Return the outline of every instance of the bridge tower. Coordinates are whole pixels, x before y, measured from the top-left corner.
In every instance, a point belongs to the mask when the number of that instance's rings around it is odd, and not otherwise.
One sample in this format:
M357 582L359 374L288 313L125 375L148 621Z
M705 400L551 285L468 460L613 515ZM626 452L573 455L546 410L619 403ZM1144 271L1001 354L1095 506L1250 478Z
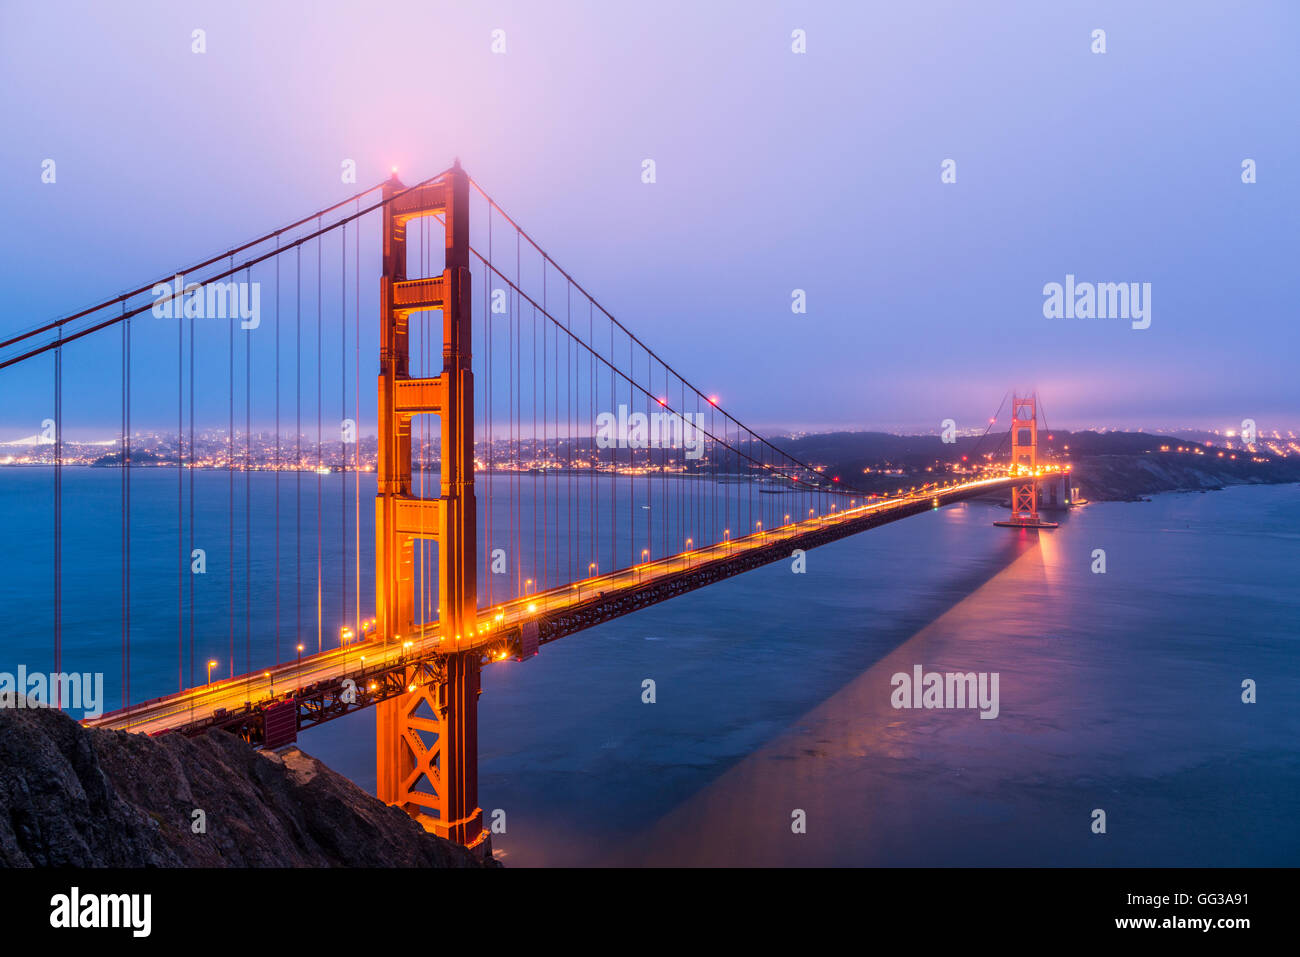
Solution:
M481 659L479 653L456 651L460 635L469 636L477 620L473 386L471 363L471 279L469 267L469 180L458 161L445 175L417 188L407 189L395 175L384 185L380 368L378 383L378 439L375 578L377 626L384 642L401 641L416 634L413 559L414 540L435 540L438 554L439 630L448 653L437 657L433 682L408 674L409 693L378 703L376 720L377 794L383 801L402 808L439 836L472 847L486 840L477 794L477 705ZM426 414L439 416L441 445L440 495L425 499L412 492L411 418ZM407 279L407 222L439 213L445 220L445 262L441 275ZM442 310L443 324L442 372L434 378L410 376L408 320L412 311Z
M1033 476L1037 468L1037 421L1035 396L1021 397L1013 394L1011 430L1011 462L1013 468L1028 468L1031 478L1024 483L1013 486L1011 498L1012 520L1021 523L1039 523L1037 508L1038 492L1037 483Z
M1029 473L1022 482L1015 484L1011 490L1011 519L1006 522L994 522L998 526L1048 528L1057 527L1055 523L1047 523L1040 520L1038 509L1037 415L1036 408L1036 394L1028 396L1018 396L1013 393L1012 399L1011 440L1011 464L1013 469L1025 468Z

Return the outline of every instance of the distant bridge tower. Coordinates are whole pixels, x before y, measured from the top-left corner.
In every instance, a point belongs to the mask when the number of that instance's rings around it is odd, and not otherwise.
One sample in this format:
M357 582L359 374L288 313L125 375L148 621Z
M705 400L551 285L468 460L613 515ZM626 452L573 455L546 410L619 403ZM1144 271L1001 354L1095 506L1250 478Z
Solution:
M1024 481L1013 485L1011 492L1011 520L1004 522L994 522L998 526L1015 527L1054 528L1056 524L1041 521L1038 512L1038 494L1037 427L1036 394L1024 397L1013 394L1012 400L1011 439L1011 466L1013 470L1027 469Z
M471 280L469 268L469 180L458 161L451 171L425 185L408 191L395 175L383 186L383 239L376 518L376 607L379 633L385 641L402 640L416 632L412 546L417 538L438 542L439 632L448 651L435 659L432 675L411 668L405 682L415 690L377 705L377 794L383 801L403 808L435 834L472 848L486 838L477 796L477 708L481 659L479 653L456 650L461 634L468 640L477 620L473 386L471 366ZM441 492L437 499L414 496L411 478L411 419L426 414L440 416ZM439 214L445 218L445 260L442 274L408 280L406 229L409 220ZM443 316L442 373L432 378L410 377L408 319L411 312L437 309Z
M1013 469L1028 468L1031 480L1013 487L1011 497L1012 520L1019 523L1039 523L1037 508L1038 496L1037 482L1032 478L1037 468L1037 429L1036 396L1022 397L1013 395L1011 431L1011 461Z

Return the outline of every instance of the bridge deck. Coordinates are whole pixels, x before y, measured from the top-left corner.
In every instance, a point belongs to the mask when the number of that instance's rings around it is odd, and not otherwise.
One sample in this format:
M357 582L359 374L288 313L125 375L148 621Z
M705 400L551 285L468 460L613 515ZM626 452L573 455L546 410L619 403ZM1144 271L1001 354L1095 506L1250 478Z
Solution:
M388 641L375 638L303 657L287 664L157 698L85 721L91 726L154 734L170 731L197 733L213 726L226 728L260 744L266 708L291 701L297 706L298 728L313 726L403 692L436 674L441 656L450 651L481 650L485 661L499 661L531 646L534 637L539 645L762 565L789 557L794 548L809 548L918 513L1011 486L1017 479L1009 476L985 479L888 498L612 572L482 609L478 632L473 635L443 635L435 621L417 632ZM348 698L346 680L354 682Z

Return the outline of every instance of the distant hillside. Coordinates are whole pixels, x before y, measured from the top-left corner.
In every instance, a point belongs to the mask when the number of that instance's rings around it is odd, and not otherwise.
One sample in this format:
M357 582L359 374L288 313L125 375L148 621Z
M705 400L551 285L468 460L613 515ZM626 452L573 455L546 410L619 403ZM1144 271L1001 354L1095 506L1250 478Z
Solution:
M1093 501L1138 499L1158 492L1181 490L1208 490L1236 484L1266 484L1300 482L1300 457L1281 458L1266 452L1253 454L1147 433L1054 430L1040 436L1040 457L1046 462L1070 462L1074 466L1071 484L1080 488L1082 496ZM995 453L995 460L1006 461L1009 445L1008 432L991 433L984 438L964 437L945 445L938 436L901 436L876 432L838 432L779 439L776 444L796 457L813 465L825 466L825 476L840 476L842 483L871 492L891 491L898 487L951 478L946 468L984 462L986 453ZM882 474L902 469L904 474Z

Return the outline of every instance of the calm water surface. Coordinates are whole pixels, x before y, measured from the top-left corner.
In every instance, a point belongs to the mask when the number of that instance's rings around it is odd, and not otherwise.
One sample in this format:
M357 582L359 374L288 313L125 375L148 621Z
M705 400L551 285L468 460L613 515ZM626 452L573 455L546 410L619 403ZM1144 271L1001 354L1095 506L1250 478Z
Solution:
M808 552L805 575L781 562L554 643L531 661L486 667L480 704L480 798L486 814L503 809L508 830L493 837L498 854L510 865L730 864L923 865L1300 865L1300 589L1300 486L1276 486L1160 496L1150 503L1097 504L1073 511L1054 532L1024 533L991 526L1006 510L974 502L926 514ZM84 529L65 543L65 667L119 673L119 481L113 471L69 469L65 481L65 527ZM32 470L0 469L8 542L0 555L0 624L29 668L48 667L48 556L27 543L48 523L46 478ZM889 677L919 664L927 670L999 673L1000 715L981 721L975 711L894 710ZM133 699L175 686L177 675L175 571L169 589L133 595ZM316 614L316 506L311 494L296 524L281 490L281 625L301 613L314 641ZM274 631L224 616L229 592L244 597L242 551L233 587L220 560L203 584L212 593L197 603L198 661L251 647L254 660L274 643ZM374 785L373 710L304 733L300 745L371 791ZM350 617L355 582L338 552L356 529L341 522L353 492L331 475L322 482L324 601L336 618ZM156 536L135 528L132 560L175 569L175 472L156 470ZM274 616L274 560L255 533L247 600L256 620ZM304 612L286 581L300 527L304 535ZM274 498L254 495L249 524L274 531ZM216 504L197 532L227 542ZM1246 678L1258 683L1258 704L1240 702ZM1092 811L1107 814L1107 834L1091 834ZM645 678L656 681L657 703L641 703ZM807 834L790 831L794 810L806 813ZM1091 573L1096 548L1106 551L1107 573ZM227 493L224 474L199 501ZM150 517L137 492L137 523Z

